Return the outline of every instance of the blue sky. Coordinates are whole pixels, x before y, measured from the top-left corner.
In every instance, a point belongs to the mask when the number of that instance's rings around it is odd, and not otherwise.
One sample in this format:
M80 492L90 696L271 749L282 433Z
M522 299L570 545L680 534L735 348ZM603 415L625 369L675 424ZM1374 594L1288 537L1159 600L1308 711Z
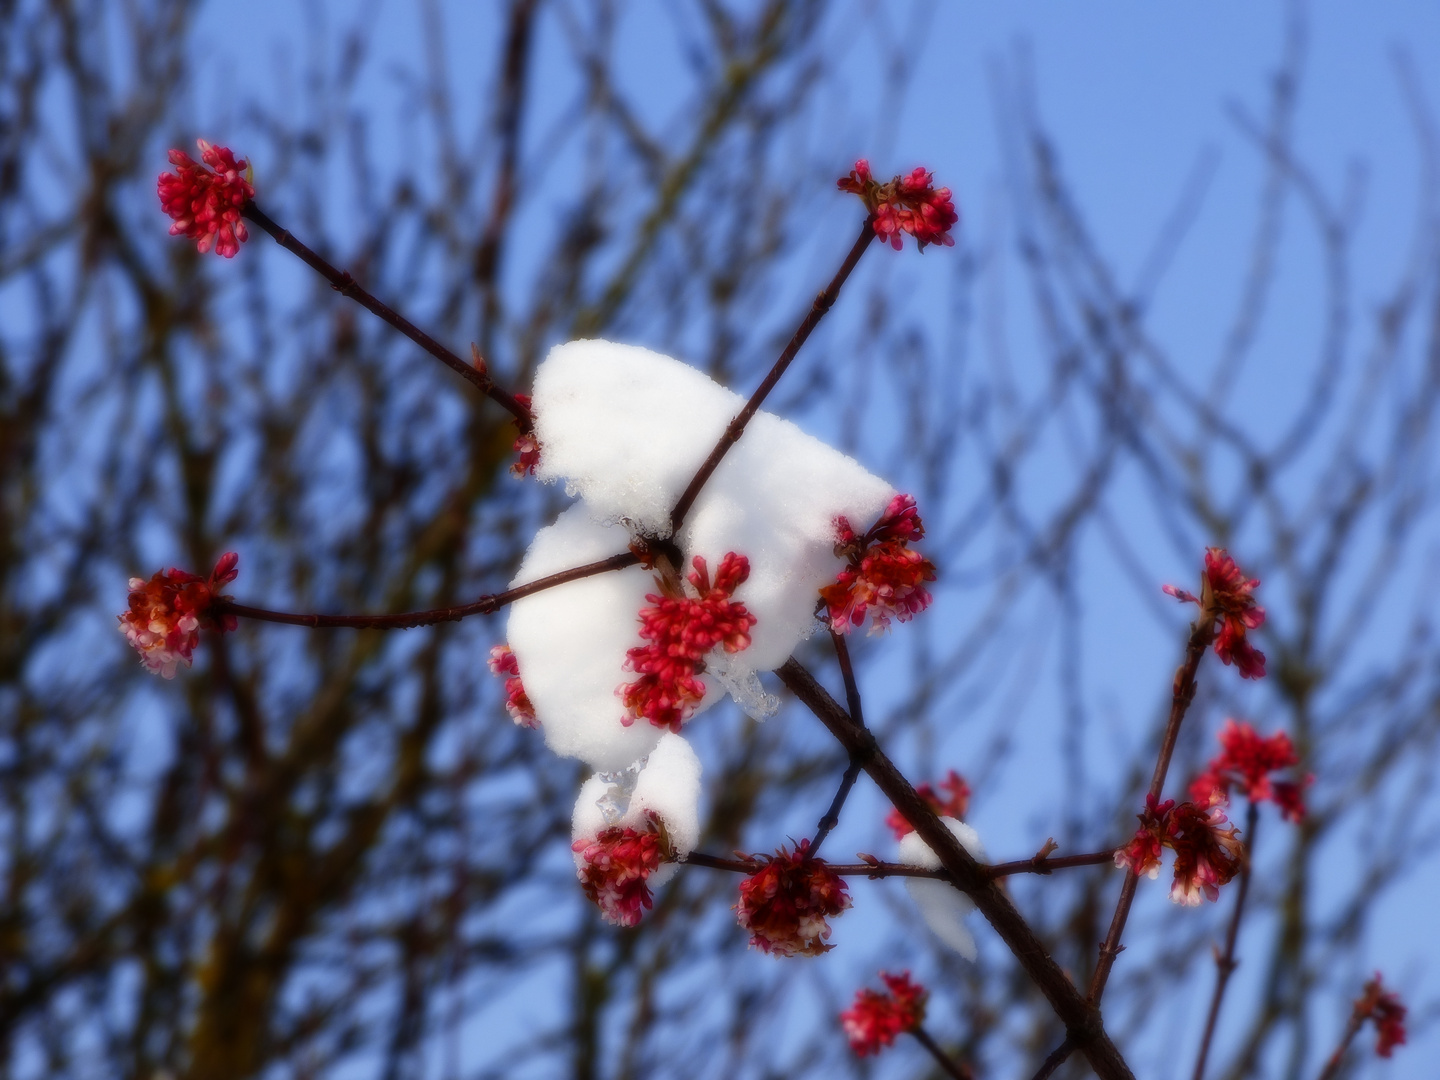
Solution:
M1037 105L1088 226L1125 284L1135 279L1198 162L1209 163L1205 199L1160 292L1150 323L1192 370L1208 370L1221 349L1249 254L1264 160L1235 118L1235 108L1263 120L1268 82L1284 46L1283 8L1231 0L1206 4L1034 2L983 3L955 0L920 18L905 4L841 2L832 10L826 30L841 77L831 80L804 157L841 163L868 154L882 173L924 163L954 190L968 239L977 244L1006 217L1005 184L994 88L1025 63L1034 74ZM1337 201L1357 166L1365 178L1354 264L1362 319L1404 265L1420 173L1417 149L1397 79L1397 57L1406 55L1431 106L1440 109L1440 3L1342 3L1326 1L1310 9L1296 142L1321 188ZM331 3L321 24L310 23L291 3L252 4L238 34L228 5L210 4L201 14L197 37L214 48L194 90L196 116L224 127L231 84L280 102L298 90L282 73L316 41L325 41L361 7ZM1255 431L1275 424L1299 375L1312 369L1321 278L1315 241L1302 217L1287 217L1275 309L1233 400L1238 418ZM663 0L622 4L621 74L641 110L658 125L684 106L687 74ZM374 8L381 51L365 75L366 95L373 97L378 155L412 153L423 136L406 127L414 88L393 74L395 64L422 66L425 43L417 5L391 2ZM497 46L497 3L444 4L447 73L457 93L457 129L472 131L486 104L478 92ZM1177 649L1176 641L1140 628L1121 638L1135 670L1152 674L1141 687L1123 671L1096 671L1092 693L1128 720L1146 717ZM1430 911L1436 875L1419 876L1387 902L1385 926L1371 944L1376 968L1405 973L1416 921ZM1036 777L1011 775L1004 789L979 804L979 823L993 853L1011 854L1033 840L1034 822L1010 811ZM573 87L542 51L536 67L537 111L557 116ZM898 55L910 70L910 92L894 112L878 92L882 65ZM1440 1043L1434 1037L1398 1055L1384 1076L1419 1076ZM946 278L924 261L904 268L920 299L943 294ZM1173 564L1156 570L1187 584L1193 569ZM1102 593L1111 583L1098 568L1087 589ZM1136 522L1137 544L1157 535L1151 524ZM1033 724L1025 735L1041 745L1052 734ZM1122 621L1144 626L1134 599ZM829 257L806 252L807 265L827 266ZM534 273L519 254L515 274ZM1032 710L1055 706L1042 696Z

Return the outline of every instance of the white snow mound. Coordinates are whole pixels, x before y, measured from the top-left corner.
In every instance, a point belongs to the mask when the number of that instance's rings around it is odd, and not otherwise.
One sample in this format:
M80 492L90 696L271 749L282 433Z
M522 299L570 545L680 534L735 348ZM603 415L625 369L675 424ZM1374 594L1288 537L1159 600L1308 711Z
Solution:
M700 830L699 801L701 790L701 763L685 738L668 732L661 736L648 758L616 773L595 774L582 785L572 816L572 841L595 838L605 829L613 826L638 828L647 810L661 818L677 857L684 857L698 845ZM679 863L664 863L647 881L654 888L671 878ZM581 869L583 860L575 853L576 868Z
M963 921L974 909L973 902L948 882L936 879L906 878L906 888L933 933L967 960L974 961L977 956L976 943ZM905 865L937 870L941 865L939 857L914 831L900 839L898 861ZM977 832L969 825L955 818L942 816L941 820L966 850L977 860L985 861L985 853Z
M670 511L744 400L685 363L644 349L602 341L577 341L555 347L537 371L532 404L541 451L539 478L563 482L582 501L536 537L515 584L625 550L631 533L668 536ZM833 580L844 564L833 552L837 515L863 530L878 518L896 493L890 485L788 421L760 412L702 490L678 537L688 575L693 555L703 556L712 573L730 550L749 558L750 577L734 594L757 619L749 649L726 658L727 682L754 687L753 672L775 669L813 629L819 589ZM649 573L634 568L550 590L512 605L509 635L525 684L551 748L602 769L620 768L644 754L657 738L640 731L643 720L620 732L603 718L624 711L613 691L636 677L621 668L628 648L638 645L638 613L651 586ZM747 711L764 714L763 694L745 693ZM718 695L709 676L703 709ZM587 531L577 519L584 516L593 527Z

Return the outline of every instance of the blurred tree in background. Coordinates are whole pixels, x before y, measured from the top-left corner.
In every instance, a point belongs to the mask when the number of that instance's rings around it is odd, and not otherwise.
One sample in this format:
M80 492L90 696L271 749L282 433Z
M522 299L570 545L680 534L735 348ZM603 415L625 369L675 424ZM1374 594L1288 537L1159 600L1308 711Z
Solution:
M739 390L754 386L852 237L854 206L832 192L851 162L835 149L836 48L868 34L889 51L878 93L896 111L907 102L906 27L809 0L674 5L680 67L665 124L630 91L620 3L534 0L493 5L496 33L463 77L484 109L470 131L445 64L446 13L421 7L428 52L392 78L407 120L401 154L374 137L372 10L312 32L278 110L237 74L230 115L198 127L190 88L208 50L189 3L9 0L0 10L0 1076L822 1076L858 1070L834 1019L867 971L916 967L935 991L929 1027L984 1075L1027 1076L1063 1035L1042 999L984 929L977 965L943 952L888 886L852 883L876 914L836 925L860 936L824 961L776 961L750 951L733 921L734 877L687 868L635 931L605 927L578 891L567 841L579 770L510 722L484 659L504 616L392 634L251 625L206 645L194 669L163 685L145 674L114 629L127 577L241 552L240 599L298 611L396 611L439 606L504 589L533 530L553 517L564 495L508 476L514 427L501 411L256 234L231 264L169 239L153 191L168 148L211 137L254 161L259 202L283 224L459 353L473 340L503 384L523 390L551 344L587 335L633 341L684 357ZM1271 678L1251 689L1212 663L1183 738L1172 787L1189 782L1227 714L1290 733L1316 781L1303 825L1263 824L1240 989L1229 1000L1211 1076L1309 1076L1370 969L1362 937L1387 889L1434 852L1440 661L1433 620L1440 342L1440 143L1424 94L1398 65L1424 169L1412 240L1381 279L1358 280L1353 257L1363 191L1330 188L1294 150L1305 20L1297 10L1262 106L1234 117L1265 167L1250 257L1223 286L1237 297L1221 354L1201 359L1146 320L1203 195L1203 161L1135 284L1122 285L1038 115L1023 61L997 68L994 94L1006 165L1005 210L899 274L877 249L771 406L832 439L920 499L940 573L936 609L862 660L871 726L918 783L959 767L982 801L1015 756L1016 717L1043 733L1060 777L1013 814L1044 839L1076 852L1117 845L1133 830L1188 616L1158 592L1171 567L1197 568L1206 544L1227 545L1264 583ZM763 726L720 709L696 732L707 778L706 850L767 850L814 825L846 763L812 718L792 706ZM1107 1024L1142 1075L1173 1064L1171 997L1207 997L1228 895L1215 908L1140 908L1106 1004ZM1238 392L1272 308L1284 222L1312 237L1324 298L1295 336L1307 350L1258 410ZM1011 882L1015 899L1080 982L1108 925L1119 874L1100 868ZM1124 668L1151 704L1100 729L1084 666ZM1146 625L1122 633L1088 569L1099 559ZM855 802L834 845L876 845L884 806ZM1128 633L1162 640L1160 667L1133 664ZM937 762L933 749L963 723L971 752ZM1055 688L1044 709L1024 711L1040 684Z

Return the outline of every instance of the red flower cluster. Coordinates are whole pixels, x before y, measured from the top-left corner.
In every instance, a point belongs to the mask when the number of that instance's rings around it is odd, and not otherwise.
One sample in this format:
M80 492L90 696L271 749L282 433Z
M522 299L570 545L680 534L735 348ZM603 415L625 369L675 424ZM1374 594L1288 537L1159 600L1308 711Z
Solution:
M505 677L506 708L515 723L530 728L538 728L540 724L520 677L517 658L507 644L492 647L488 664L490 671L497 676Z
M1162 847L1175 851L1174 879L1170 895L1171 901L1189 906L1199 905L1202 893L1213 902L1218 898L1218 889L1239 873L1244 855L1237 828L1226 825L1226 817L1217 806L1202 808L1189 801L1178 805L1171 799L1159 804L1154 796L1147 796L1146 810L1138 815L1141 824L1131 842L1114 852L1115 866L1158 877Z
M1274 801L1285 819L1298 822L1305 816L1303 790L1314 778L1308 776L1297 782L1272 780L1269 773L1298 764L1299 759L1288 736L1282 731L1262 740L1250 725L1229 719L1218 736L1224 750L1209 762L1206 769L1190 786L1190 795L1198 804L1207 805L1228 803L1232 787L1238 787L1250 802Z
M873 228L876 236L899 251L902 246L902 234L907 232L915 237L921 250L928 244L954 245L954 241L948 230L960 220L948 188L933 188L933 173L919 166L905 177L896 176L886 184L875 181L867 159L859 159L850 174L836 181L839 189L859 196L874 216Z
M888 630L892 614L903 623L930 605L932 597L922 583L936 580L934 564L908 547L909 541L922 539L925 531L912 496L900 494L895 497L870 531L858 536L844 516L837 517L835 554L848 560L835 582L820 589L820 595L836 633L845 633L863 623L868 609L874 609L870 634Z
M220 557L208 578L174 568L156 573L148 582L139 578L129 579L128 609L118 617L121 630L151 672L172 680L180 663L190 667L201 629L228 631L235 629L237 622L233 615L214 616L212 609L220 589L237 577L238 554L229 551Z
M950 769L945 780L940 783L940 788L949 794L943 800L930 783L923 783L916 788L916 792L934 809L937 815L963 820L968 810L971 790L967 782L955 770ZM893 807L886 819L886 824L894 833L898 841L914 830L908 821Z
M541 446L533 431L521 432L513 442L513 449L519 457L510 467L511 475L520 478L534 474L539 463ZM514 398L528 409L531 405L531 395L516 394Z
M881 972L881 977L888 987L889 993L862 989L857 992L853 1006L839 1015L843 1028L854 1052L863 1057L892 1045L898 1035L916 1030L923 1022L928 994L923 985L912 983L907 970L898 975Z
M1377 1033L1376 1053L1381 1057L1388 1058L1392 1056L1394 1046L1406 1044L1405 1018L1408 1011L1395 993L1384 991L1381 974L1377 972L1372 980L1365 984L1363 996L1354 1003L1353 1017L1361 1021L1366 1019L1373 1020Z
M169 159L177 171L159 175L157 189L163 211L174 219L169 233L197 240L198 251L204 255L213 245L217 254L232 258L249 235L241 218L241 208L255 194L249 164L243 159L237 160L228 148L213 146L202 139L197 141L204 165L198 164L181 150L169 150Z
M653 896L646 882L662 863L674 857L657 815L646 812L643 831L628 827L613 826L602 831L593 839L581 839L572 843L572 850L579 854L584 863L576 872L587 896L599 907L607 921L615 925L632 927L638 924L644 912L652 907Z
M1163 585L1163 591L1181 601L1195 603L1201 607L1201 619L1212 625L1218 620L1220 627L1214 641L1214 652L1227 665L1234 663L1242 677L1258 679L1265 675L1265 655L1248 643L1247 631L1259 628L1265 621L1265 612L1251 595L1259 583L1258 579L1247 579L1224 548L1208 548L1206 553L1201 596L1197 596L1171 585Z
M741 603L730 600L734 590L750 576L748 559L731 551L722 559L712 588L705 559L695 555L689 580L697 592L697 597L647 594L650 606L640 610L641 637L649 643L630 649L624 666L640 675L639 679L618 689L629 712L622 722L628 726L636 718L646 718L655 726L677 732L704 694L704 686L697 676L705 670L704 657L719 644L729 653L740 652L750 645L749 630L757 621Z
M753 933L749 943L765 952L782 956L819 955L833 947L825 943L832 932L826 918L837 916L849 907L851 902L845 882L819 858L807 858L809 840L802 838L793 854L787 854L782 846L773 857L760 856L765 866L740 884L740 902L736 906L739 925Z

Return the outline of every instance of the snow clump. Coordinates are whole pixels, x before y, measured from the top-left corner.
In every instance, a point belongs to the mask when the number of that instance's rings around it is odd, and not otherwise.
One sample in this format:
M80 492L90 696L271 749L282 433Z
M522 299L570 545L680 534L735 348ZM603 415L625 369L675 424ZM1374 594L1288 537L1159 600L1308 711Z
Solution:
M933 933L967 960L974 961L977 955L976 943L963 921L975 909L972 901L946 881L928 878L906 878L906 888ZM905 865L937 870L941 864L939 857L914 831L900 839L898 861ZM969 825L952 817L944 816L939 819L975 859L984 862L986 857L977 832Z

